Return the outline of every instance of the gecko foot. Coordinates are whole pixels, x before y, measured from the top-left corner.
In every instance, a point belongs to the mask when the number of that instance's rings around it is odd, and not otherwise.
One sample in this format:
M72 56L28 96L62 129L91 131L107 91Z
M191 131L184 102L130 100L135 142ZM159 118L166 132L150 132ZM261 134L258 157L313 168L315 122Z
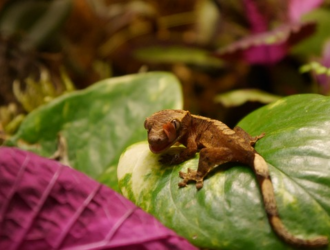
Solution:
M195 181L196 183L196 187L197 189L201 189L203 186L203 178L199 177L196 170L192 170L189 168L188 167L188 172L186 173L180 171L179 174L179 175L183 180L182 182L178 183L179 187L186 187L188 182L191 181Z
M258 136L252 137L250 143L251 146L254 146L255 145L257 141L265 136L265 132L262 133Z
M256 141L264 137L266 133L264 132L262 133L258 136L254 137Z

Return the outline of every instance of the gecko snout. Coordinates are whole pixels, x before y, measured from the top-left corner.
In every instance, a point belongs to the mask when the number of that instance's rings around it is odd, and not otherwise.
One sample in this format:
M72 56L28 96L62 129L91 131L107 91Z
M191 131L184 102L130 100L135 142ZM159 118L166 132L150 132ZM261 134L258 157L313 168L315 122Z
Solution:
M149 136L148 139L149 144L158 145L162 144L163 142L164 144L164 139L160 138L162 137L156 136Z
M148 139L149 146L150 150L154 153L159 153L161 152L169 146L169 143L167 139L166 135L160 136L162 135L157 135L149 134Z

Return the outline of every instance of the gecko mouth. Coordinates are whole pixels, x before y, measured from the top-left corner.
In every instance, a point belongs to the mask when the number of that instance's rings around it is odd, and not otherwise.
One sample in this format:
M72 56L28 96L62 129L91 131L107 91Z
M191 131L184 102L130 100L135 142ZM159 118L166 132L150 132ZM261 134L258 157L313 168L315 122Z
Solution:
M156 154L159 153L163 152L165 150L171 146L173 144L169 143L165 143L167 144L155 145L153 145L149 144L149 147L152 152Z

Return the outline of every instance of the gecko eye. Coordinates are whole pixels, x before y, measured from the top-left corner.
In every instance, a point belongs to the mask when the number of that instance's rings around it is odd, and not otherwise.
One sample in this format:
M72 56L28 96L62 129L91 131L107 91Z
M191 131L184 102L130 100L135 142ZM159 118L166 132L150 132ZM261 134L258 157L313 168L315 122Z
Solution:
M180 125L181 125L179 121L175 119L171 121L171 122L176 130L179 130L180 129Z

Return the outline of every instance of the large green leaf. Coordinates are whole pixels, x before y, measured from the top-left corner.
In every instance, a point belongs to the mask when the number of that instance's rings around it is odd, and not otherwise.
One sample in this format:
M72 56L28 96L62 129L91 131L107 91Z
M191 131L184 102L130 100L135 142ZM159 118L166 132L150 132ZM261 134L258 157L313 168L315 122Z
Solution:
M180 189L177 184L180 180L178 172L188 168L197 169L198 156L178 166L172 167L161 166L158 162L158 156L149 152L147 142L141 142L130 147L121 157L118 167L118 178L122 193L141 207L155 216L163 223L188 239L197 246L213 249L286 249L292 248L279 239L272 230L268 222L257 182L251 169L241 165L230 164L225 167L219 167L209 175L200 191L196 191L195 184ZM280 216L290 232L304 238L320 235L330 235L330 98L318 95L298 95L279 100L252 113L242 120L239 125L254 136L265 132L266 136L257 142L256 149L267 161L273 182Z
M143 124L145 118L157 110L169 108L182 108L182 99L180 86L176 78L168 73L146 73L104 80L84 90L63 96L29 114L20 127L16 135L9 140L7 144L16 146L33 151L43 156L50 156L55 152L57 145L57 134L59 133L66 138L68 146L68 155L70 163L73 167L107 184L117 190L116 168L120 154L128 146L144 139L145 135Z

